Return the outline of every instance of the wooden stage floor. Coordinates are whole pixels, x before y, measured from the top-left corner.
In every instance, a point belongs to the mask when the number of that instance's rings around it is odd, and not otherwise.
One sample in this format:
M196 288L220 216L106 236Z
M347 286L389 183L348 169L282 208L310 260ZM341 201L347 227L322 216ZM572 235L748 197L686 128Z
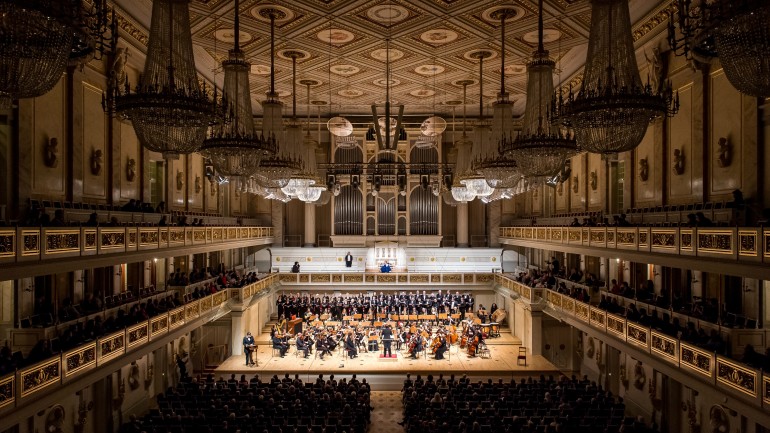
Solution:
M460 350L458 345L453 346L443 360L434 360L431 355L413 360L399 352L396 360L384 360L379 358L379 353L360 353L356 359L346 359L340 351L336 350L331 357L317 358L315 350L307 359L296 355L296 347L292 345L284 358L274 356L271 346L262 338L257 339L259 344L256 355L259 365L252 367L245 366L245 357L241 355L228 357L215 371L215 376L228 376L233 373L251 375L255 374L266 375L289 373L296 374L319 374L323 373L362 374L369 373L395 375L410 373L437 373L500 376L527 376L545 374L556 374L560 371L542 356L527 355L527 366L521 361L517 365L517 358L521 342L509 333L503 332L500 337L486 340L490 353L490 358L469 357L465 350ZM397 354L394 345L393 353Z

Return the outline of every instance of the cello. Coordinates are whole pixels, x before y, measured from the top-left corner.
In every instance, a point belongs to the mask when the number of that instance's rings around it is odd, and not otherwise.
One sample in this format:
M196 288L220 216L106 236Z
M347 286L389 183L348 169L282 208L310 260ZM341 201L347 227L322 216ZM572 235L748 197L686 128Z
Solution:
M468 355L471 357L475 357L476 354L480 343L480 337L478 334L473 337L472 341L468 344Z

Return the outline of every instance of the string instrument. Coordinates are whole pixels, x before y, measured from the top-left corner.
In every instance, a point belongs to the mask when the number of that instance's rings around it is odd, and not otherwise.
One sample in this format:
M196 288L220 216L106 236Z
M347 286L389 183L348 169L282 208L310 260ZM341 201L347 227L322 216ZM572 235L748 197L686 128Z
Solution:
M459 338L457 334L456 329L454 325L451 325L451 330L448 335L447 338L449 344L455 344L458 340Z
M408 348L408 354L412 354L417 345L417 337L415 334L410 340Z
M472 357L476 355L480 342L480 338L477 334L468 346L468 355Z
M437 335L433 340L431 344L431 354L435 354L436 350L441 346L441 336L439 335Z

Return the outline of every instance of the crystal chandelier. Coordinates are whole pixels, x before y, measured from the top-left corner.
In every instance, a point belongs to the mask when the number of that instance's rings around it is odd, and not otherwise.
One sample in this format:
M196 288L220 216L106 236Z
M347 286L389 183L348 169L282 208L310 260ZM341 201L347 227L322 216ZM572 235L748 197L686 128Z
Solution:
M281 191L275 191L287 186L291 178L302 169L301 161L295 157L289 156L282 153L262 160L259 169L253 176L261 186L272 191L266 198L276 199L284 201L287 196ZM283 131L282 118L282 105L275 90L275 20L285 18L285 13L280 10L272 8L267 8L260 11L262 15L270 19L271 37L270 54L271 58L270 87L266 100L262 102L263 112L263 136L281 136Z
M669 22L669 43L674 53L698 60L706 60L710 57L718 56L727 78L736 89L745 94L757 97L770 97L770 34L767 30L770 25L770 4L765 0L725 0L701 1L693 6L690 0L676 0L677 17ZM677 37L677 28L681 37Z
M450 191L454 201L458 203L466 203L472 201L476 198L476 194L460 182L459 176L466 173L473 142L467 138L466 129L466 108L467 86L474 82L471 80L462 80L457 83L463 85L463 130L462 137L454 143L457 155L456 172L458 175L454 180Z
M500 19L501 37L501 66L500 81L501 85L497 100L494 105L494 113L492 127L493 134L492 138L499 142L511 137L513 132L512 121L514 103L510 99L505 87L505 21L518 13L512 8L501 8L494 11L490 17ZM500 184L504 184L512 179L520 176L517 161L507 155L500 153L498 149L493 147L487 149L483 159L474 161L474 168L483 176L490 188L496 188ZM490 193L481 197L491 197ZM499 197L500 193L495 195Z
M509 156L517 161L520 173L526 177L550 176L558 172L566 160L576 154L578 150L575 140L570 134L566 134L556 127L551 128L544 118L550 98L553 93L553 72L555 63L549 56L549 52L544 49L543 38L543 0L539 0L538 49L533 54L533 58L527 65L528 76L527 91L527 100L524 117L524 129L513 141L510 137L504 137L500 142L500 152Z
M200 86L195 68L190 28L188 0L154 0L146 62L139 86L131 90L126 77L125 83L115 83L107 98L109 104L119 117L131 121L140 143L149 150L159 152L167 159L177 158L181 154L187 154L198 150L206 137L206 131L210 125L223 120L225 111L217 102L216 87L213 98L209 97L206 85Z
M642 85L637 65L633 44L628 4L628 0L601 0L593 2L589 44L582 87L576 95L571 90L565 99L560 91L552 102L551 115L553 120L574 130L576 140L581 149L593 153L610 154L632 150L641 143L651 119L662 116L673 116L678 110L678 94L675 98L669 84L654 90L650 84Z
M484 197L490 195L494 191L494 187L489 184L486 179L476 168L486 154L488 146L484 145L490 140L486 132L491 124L483 117L483 60L492 56L492 51L481 50L470 55L479 60L479 119L475 122L474 129L476 138L473 142L472 153L472 163L468 170L461 174L460 181L467 189L478 197Z
M216 125L211 128L210 136L203 143L200 153L211 161L218 173L225 176L236 176L248 178L256 172L263 157L275 155L278 149L278 144L274 135L260 137L255 134L249 82L250 63L245 60L245 56L239 45L239 0L235 0L234 37L234 48L229 53L229 59L222 62L224 73L224 97L230 104L229 122Z
M0 108L10 108L12 100L40 96L51 90L61 78L69 62L83 64L94 58L101 59L105 52L116 47L117 33L113 10L110 19L106 0L95 0L89 5L80 0L3 0L0 4Z

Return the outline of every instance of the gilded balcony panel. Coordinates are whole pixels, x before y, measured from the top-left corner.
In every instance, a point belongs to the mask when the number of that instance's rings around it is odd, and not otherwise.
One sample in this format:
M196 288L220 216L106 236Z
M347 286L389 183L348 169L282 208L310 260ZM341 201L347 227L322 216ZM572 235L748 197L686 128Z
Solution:
M15 403L16 393L15 384L16 386L15 375L12 374L4 378L0 379L0 409L4 408Z
M16 254L16 230L0 230L0 259L15 258ZM0 405L2 405L1 401Z
M20 397L24 398L49 386L61 382L61 359L57 356L56 358L48 360L28 368L19 372L20 392Z
M611 228L608 228L606 233L607 241L607 247L610 248L615 248L616 246L616 241L615 243L616 235L615 230Z
M580 238L580 242L585 245L589 245L590 243L590 229L588 228L584 228L580 230L581 235Z
M682 342L680 345L680 365L690 369L698 373L710 378L712 377L713 363L713 355L687 343Z
M659 229L655 228L651 230L652 251L667 252L676 250L676 241L677 235L675 229Z
M532 240L534 239L534 229L527 227L526 226L523 230L523 235L525 239Z
M444 283L462 283L462 274L443 274L442 277Z
M206 229L204 228L194 228L193 231L193 243L196 244L202 244L206 242Z
M344 275L344 282L347 283L362 283L363 281L363 275L357 274L353 275L349 275L348 274Z
M167 333L169 325L169 320L168 315L164 313L161 315L150 319L150 338L151 340Z
M546 234L546 229L544 228L537 228L536 231L537 240L545 240L547 239Z
M128 228L126 229L127 237L127 248L132 250L136 250L137 245L138 241L138 229L136 228Z
M619 248L624 247L636 247L636 242L637 234L636 229L625 229L617 228L616 244Z
M606 247L606 234L604 229L590 229L589 231L590 243L589 241L590 246L602 247Z
M213 293L212 298L213 306L216 307L220 306L223 303L227 301L227 292L225 291L219 291L221 292Z
M309 281L309 276L306 274L300 274L298 275L299 279L299 283L308 283Z
M377 282L380 283L395 283L396 281L396 276L393 274L383 274L381 275L377 275Z
M205 229L205 234L206 234L205 238L206 242L209 242L209 244L212 240L213 233L213 229L210 227L209 227Z
M566 312L571 314L575 314L575 303L576 301L574 299L567 296L563 296L562 301L562 310Z
M249 229L247 228L240 228L239 231L239 239L244 240L249 238Z
M756 258L759 257L758 250L758 238L759 234L758 230L739 230L738 233L738 250L739 256L744 257Z
M364 276L364 282L367 283L375 283L376 281L376 276L372 274L368 274Z
M635 345L642 347L646 350L650 349L649 348L650 340L649 329L642 327L631 322L627 322L626 326L627 332L626 337L626 341Z
M335 283L342 283L343 279L343 275L341 274L332 274L332 282Z
M214 228L210 231L212 232L212 238L214 242L219 242L223 240L224 239L224 235L225 229L223 228Z
M185 305L185 316L186 320L191 320L198 317L200 313L200 308L199 301L195 301Z
M575 301L575 314L577 318L585 322L589 322L589 313L590 309L589 305L578 301Z
M607 313L607 331L617 336L622 339L625 339L626 334L625 327L625 320L623 317L617 316L613 314Z
M185 243L185 228L169 228L169 244L174 244L179 245Z
M721 357L717 357L716 364L716 372L718 382L749 396L756 399L758 389L758 379L759 375L757 371L749 369L736 363L730 361Z
M127 349L146 343L149 339L149 335L148 322L143 322L132 327L128 328L127 335Z
M732 244L733 238L733 231L727 230L699 229L697 233L697 243L698 253L707 253L723 255L729 255L734 253Z
M212 309L212 296L209 296L202 298L199 300L200 306L200 314L204 314Z
M280 280L283 284L283 282L288 283L296 283L298 278L298 274L290 273L292 274L279 274L280 276Z
M428 283L429 280L428 275L424 274L412 274L414 275L410 275L410 279L411 283Z
M476 274L474 275L475 279L475 283L490 283L494 280L492 274Z
M96 342L92 342L82 346L78 347L68 352L63 355L64 369L64 377L69 378L79 372L92 368L96 366Z
M84 239L83 252L90 252L95 253L97 250L98 233L96 227L91 229L83 229L83 235Z
M562 305L562 295L556 292L550 291L550 290L546 292L547 301L553 305L555 307L560 309Z
M650 245L649 242L649 234L650 228L638 228L638 250L649 250Z
M139 249L149 249L158 247L159 237L159 233L157 229L145 228L139 228Z
M680 252L685 253L693 253L693 229L680 228L679 231L680 242L679 245Z
M177 328L185 323L185 307L183 306L172 310L168 312L168 328L169 330ZM237 292L236 290L232 292Z
M125 335L124 331L120 331L104 337L98 340L99 346L99 350L97 354L97 364L100 365L125 353Z
M563 238L563 233L561 228L557 227L558 228L552 228L551 231L551 239L556 242L561 242Z
M655 331L651 331L651 350L654 355L658 355L666 360L675 364L678 362L678 358L676 349L677 345L677 340L664 334Z
M581 234L582 230L578 228L569 228L568 231L568 238L567 238L569 243L580 243L581 241Z
M110 228L103 228L98 230L99 238L99 251L120 251L125 250L125 243L126 237L124 229Z
M22 230L21 233L22 244L21 249L23 257L28 256L35 256L40 254L40 230Z
M763 396L762 398L764 403L770 405L770 376L764 375L763 376Z
M79 229L44 229L45 241L45 255L60 255L70 253L78 254L80 251L80 237L81 233Z
M591 325L600 329L606 329L606 313L602 310L595 307L590 307L590 323Z
M311 282L316 283L328 283L332 280L331 279L329 274L312 274L311 277Z

